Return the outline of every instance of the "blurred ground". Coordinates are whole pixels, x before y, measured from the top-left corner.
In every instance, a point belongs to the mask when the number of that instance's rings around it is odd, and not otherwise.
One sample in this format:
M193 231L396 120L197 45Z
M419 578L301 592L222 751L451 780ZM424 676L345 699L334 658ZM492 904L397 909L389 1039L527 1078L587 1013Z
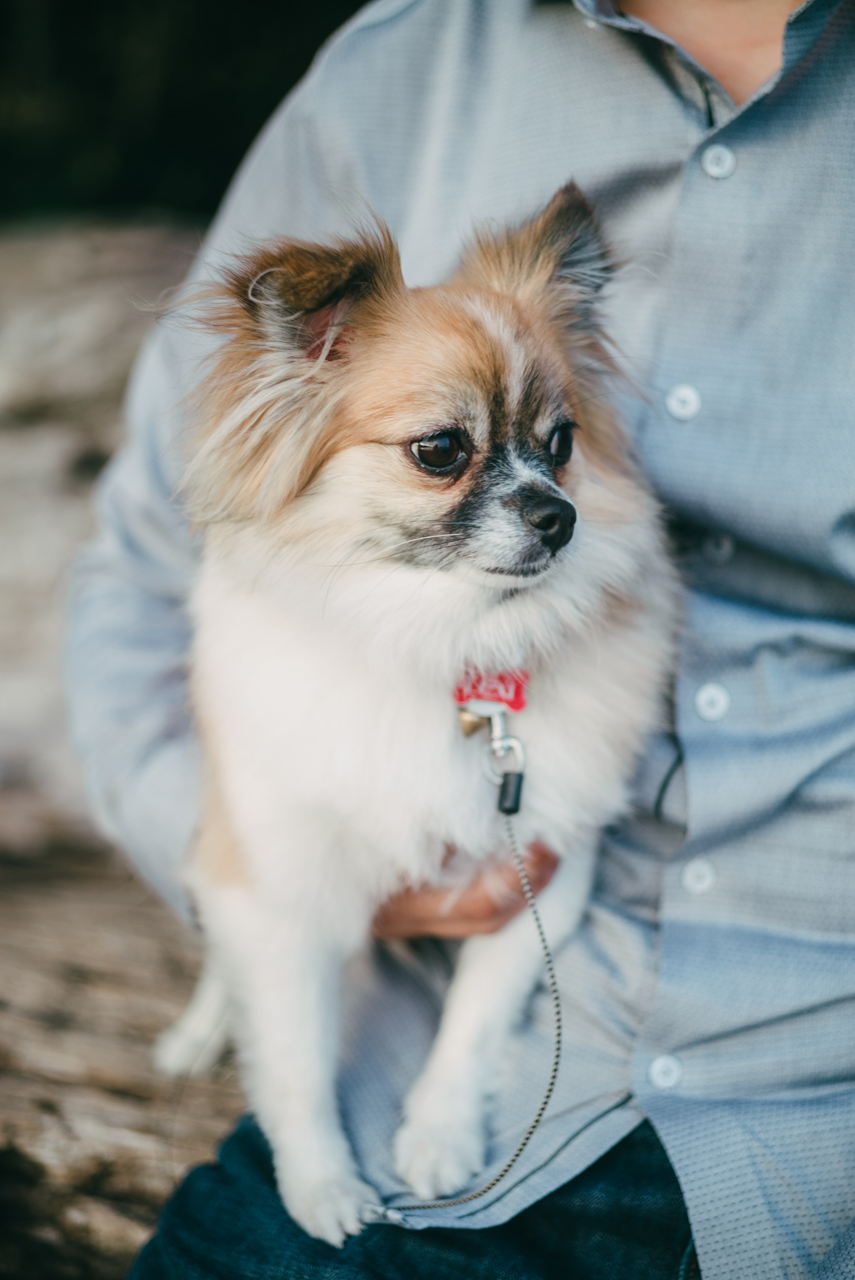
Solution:
M206 1158L241 1106L240 1091L227 1067L216 1080L184 1086L153 1077L148 1058L154 1034L178 1014L192 986L198 962L196 940L136 881L118 856L96 839L87 822L79 775L65 740L60 679L60 638L64 574L78 547L92 532L90 502L93 479L120 439L120 397L133 356L152 319L148 305L184 275L199 237L184 227L76 223L0 233L0 1094L0 1276L23 1280L118 1280L154 1220L158 1206L186 1164Z

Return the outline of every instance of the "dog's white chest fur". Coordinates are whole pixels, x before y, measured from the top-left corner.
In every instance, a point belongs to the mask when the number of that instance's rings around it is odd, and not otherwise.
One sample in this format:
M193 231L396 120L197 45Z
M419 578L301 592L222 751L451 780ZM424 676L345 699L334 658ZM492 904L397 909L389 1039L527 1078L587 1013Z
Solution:
M366 576L363 590L396 598L413 613L408 628L344 627L322 592L301 594L299 574L292 593L284 576L274 596L240 586L233 569L208 555L194 603L197 628L195 674L237 839L271 890L278 880L285 895L315 875L335 874L336 863L367 902L376 903L402 884L435 880L449 845L478 861L497 853L503 845L494 784L485 773L485 735L464 736L460 730L447 652L424 654L423 643L435 643L427 617L419 628L419 612L389 572ZM522 842L541 839L560 854L570 854L623 806L624 760L656 714L661 637L643 616L637 626L589 638L577 636L549 660L539 659L533 671L526 709L513 717L513 732L524 741L528 759L524 807L517 821ZM300 824L311 827L313 846L326 829L325 864L302 865Z

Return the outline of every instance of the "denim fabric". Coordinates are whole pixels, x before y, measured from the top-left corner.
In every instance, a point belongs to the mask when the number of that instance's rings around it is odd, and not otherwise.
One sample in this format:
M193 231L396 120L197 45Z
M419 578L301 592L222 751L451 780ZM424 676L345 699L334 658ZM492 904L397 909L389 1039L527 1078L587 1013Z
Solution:
M218 1163L194 1169L164 1209L157 1236L145 1247L128 1280L362 1280L569 1280L700 1280L689 1224L677 1178L651 1125L644 1122L578 1177L501 1226L479 1230L430 1228L418 1233L391 1226L371 1226L339 1250L309 1237L287 1217L275 1188L269 1148L254 1121L246 1117L223 1146Z

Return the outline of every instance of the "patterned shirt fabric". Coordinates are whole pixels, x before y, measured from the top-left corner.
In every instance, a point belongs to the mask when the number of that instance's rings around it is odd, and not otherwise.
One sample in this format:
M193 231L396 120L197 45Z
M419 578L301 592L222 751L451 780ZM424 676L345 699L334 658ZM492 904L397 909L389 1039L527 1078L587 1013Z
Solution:
M312 239L347 233L372 208L398 237L408 284L436 283L449 271L474 223L525 218L571 177L591 196L622 266L608 296L608 323L630 381L619 406L647 474L671 514L689 585L671 732L653 739L637 774L633 817L605 833L595 894L583 926L556 958L567 1023L560 1081L542 1127L513 1171L491 1194L464 1206L404 1214L407 1226L499 1224L582 1171L647 1116L664 1142L685 1194L704 1280L838 1280L855 1271L855 0L811 0L788 19L782 70L740 108L684 51L602 0L537 5L525 0L377 0L332 39L249 153L192 272L206 278L255 241L283 234ZM177 874L196 820L200 768L186 699L187 605L199 549L174 493L182 469L186 395L198 378L206 340L175 316L164 321L141 357L128 399L130 442L107 471L99 493L100 536L77 565L67 648L72 724L99 819L167 900L187 912ZM340 1101L366 1176L392 1204L411 1201L393 1175L389 1150L402 1096L430 1045L449 968L448 949L430 943L377 949L351 967ZM503 1065L492 1113L488 1181L515 1147L542 1097L553 1049L548 992L539 991Z

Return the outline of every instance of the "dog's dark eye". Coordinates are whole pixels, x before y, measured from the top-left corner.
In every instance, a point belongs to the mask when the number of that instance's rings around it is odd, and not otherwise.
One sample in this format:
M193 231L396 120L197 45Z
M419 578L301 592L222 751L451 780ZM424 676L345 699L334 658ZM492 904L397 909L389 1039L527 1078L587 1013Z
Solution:
M559 423L554 429L549 439L547 447L552 467L560 467L567 463L572 455L573 445L573 428L575 424L568 419Z
M412 453L421 466L428 470L436 472L448 472L457 466L465 454L459 437L451 432L438 432L412 443L410 447Z

